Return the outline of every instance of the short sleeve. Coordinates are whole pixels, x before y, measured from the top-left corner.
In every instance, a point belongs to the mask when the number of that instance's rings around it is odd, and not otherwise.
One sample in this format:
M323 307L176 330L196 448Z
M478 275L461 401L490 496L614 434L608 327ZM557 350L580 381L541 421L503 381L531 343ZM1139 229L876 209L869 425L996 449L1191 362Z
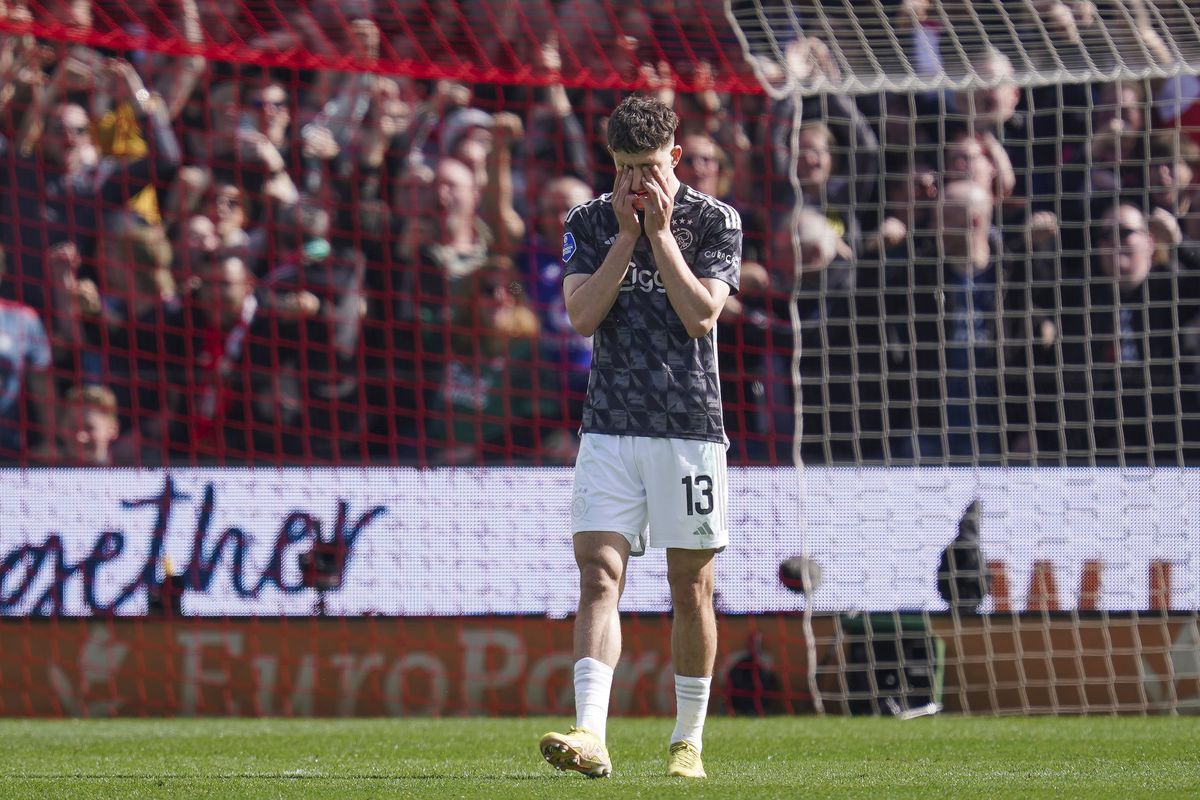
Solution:
M565 225L562 246L563 277L574 274L592 274L598 269L602 260L597 245L593 227L587 214L582 207L577 207L568 214Z
M717 278L729 284L731 288L731 294L736 294L739 288L743 233L739 216L730 208L728 213L719 215L715 221L710 223L705 236L697 249L693 265L693 272L697 277Z
M26 359L31 368L35 370L44 370L50 368L52 361L52 353L44 327L39 317L35 313L31 312L26 315L25 340Z

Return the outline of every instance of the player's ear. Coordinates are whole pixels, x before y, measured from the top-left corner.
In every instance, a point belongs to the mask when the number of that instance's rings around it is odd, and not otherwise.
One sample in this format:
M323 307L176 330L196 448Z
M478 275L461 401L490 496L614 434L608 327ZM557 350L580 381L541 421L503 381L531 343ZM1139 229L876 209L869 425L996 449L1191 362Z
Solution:
M674 169L680 161L683 152L682 148L679 144L675 144L671 149L670 153L671 159L671 167Z

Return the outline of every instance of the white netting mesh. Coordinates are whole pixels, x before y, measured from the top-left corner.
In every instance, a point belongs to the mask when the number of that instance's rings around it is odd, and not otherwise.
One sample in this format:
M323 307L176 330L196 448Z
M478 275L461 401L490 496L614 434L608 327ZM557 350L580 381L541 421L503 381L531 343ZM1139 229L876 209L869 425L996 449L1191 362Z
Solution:
M1186 1L1113 0L1098 3L1031 0L905 0L766 2L732 0L727 11L748 52L758 60L765 86L778 97L794 91L872 92L952 89L995 80L977 68L977 55L990 46L1011 57L1017 82L1029 87L1072 81L1161 78L1195 70L1200 61L1200 12ZM817 62L836 69L810 69L811 55L795 45L808 37L824 43Z
M790 182L796 289L790 308L795 336L796 463L881 463L889 469L836 472L799 468L805 548L793 565L805 600L810 681L818 710L915 716L944 706L966 712L1068 713L1193 710L1200 690L1195 641L1200 538L1188 530L1197 511L1194 477L1197 425L1200 246L1196 175L1200 173L1200 30L1196 6L1182 2L912 2L732 2L726 7L747 56L775 105L775 162Z

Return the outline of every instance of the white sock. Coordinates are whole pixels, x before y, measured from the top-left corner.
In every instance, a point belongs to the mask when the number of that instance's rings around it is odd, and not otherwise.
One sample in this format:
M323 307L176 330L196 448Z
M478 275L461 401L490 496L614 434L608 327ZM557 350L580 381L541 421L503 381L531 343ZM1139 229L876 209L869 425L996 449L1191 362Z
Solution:
M586 728L604 742L606 737L606 724L610 698L610 694L614 671L612 667L596 659L586 657L577 661L574 666L574 679L577 726Z
M709 701L711 682L711 677L697 677L683 676L676 674L674 678L677 703L677 721L670 742L686 741L692 744L698 751L702 750L702 733Z

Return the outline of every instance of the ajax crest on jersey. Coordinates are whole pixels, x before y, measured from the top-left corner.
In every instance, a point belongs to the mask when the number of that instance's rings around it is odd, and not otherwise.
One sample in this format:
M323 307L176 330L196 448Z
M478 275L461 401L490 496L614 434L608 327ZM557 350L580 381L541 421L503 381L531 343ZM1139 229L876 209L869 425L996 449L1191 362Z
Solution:
M683 228L679 228L672 232L680 250L685 250L693 244L694 238L692 233L689 229Z
M569 262L575 253L577 248L574 236L572 232L568 231L563 235L563 246L562 259L564 263Z

